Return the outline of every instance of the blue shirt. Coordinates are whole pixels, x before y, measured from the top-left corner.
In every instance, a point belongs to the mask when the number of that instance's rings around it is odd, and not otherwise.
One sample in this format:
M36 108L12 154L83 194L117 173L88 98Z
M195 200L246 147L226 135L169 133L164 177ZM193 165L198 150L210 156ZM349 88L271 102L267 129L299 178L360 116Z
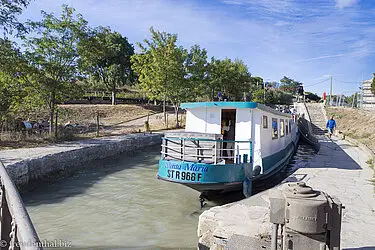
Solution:
M332 129L336 127L336 123L335 120L331 119L329 119L326 124L326 127Z

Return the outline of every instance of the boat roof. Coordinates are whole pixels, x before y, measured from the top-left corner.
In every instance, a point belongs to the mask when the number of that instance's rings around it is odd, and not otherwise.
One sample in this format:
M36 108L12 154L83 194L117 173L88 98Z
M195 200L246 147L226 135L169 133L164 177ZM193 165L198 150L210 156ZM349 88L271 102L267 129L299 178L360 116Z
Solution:
M198 102L182 103L180 107L184 109L204 108L211 107L227 108L229 109L246 108L253 109L257 108L264 111L275 114L275 115L279 115L287 117L290 117L290 114L283 113L279 111L262 104L254 102L230 102L223 101L219 102Z
M231 108L255 108L257 107L257 103L255 102L230 102L223 101L219 102L199 102L183 103L181 104L181 108L188 109L194 108L211 107Z

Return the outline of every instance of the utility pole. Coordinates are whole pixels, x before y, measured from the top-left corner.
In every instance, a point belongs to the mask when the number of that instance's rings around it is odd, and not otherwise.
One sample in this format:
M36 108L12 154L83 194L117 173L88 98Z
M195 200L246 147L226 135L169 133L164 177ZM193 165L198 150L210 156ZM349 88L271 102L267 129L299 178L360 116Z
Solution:
M331 82L330 80L330 105L331 107L333 103L332 102L332 75L330 78Z
M361 91L361 109L363 109L363 101L364 89L362 84Z
M345 96L342 94L341 106L345 106Z
M356 92L353 97L352 102L352 108L354 108L354 102L356 99L357 92Z

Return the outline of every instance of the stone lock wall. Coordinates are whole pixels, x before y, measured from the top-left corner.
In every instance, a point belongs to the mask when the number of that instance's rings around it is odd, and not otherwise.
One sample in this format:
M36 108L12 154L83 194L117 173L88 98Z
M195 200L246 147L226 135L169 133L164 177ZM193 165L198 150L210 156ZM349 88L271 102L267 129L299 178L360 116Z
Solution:
M116 156L120 154L134 152L138 149L156 145L160 145L162 134L134 134L132 135L120 136L96 139L64 144L60 147L64 148L59 152L50 154L41 152L39 155L13 163L6 165L7 172L19 189L19 190L24 191L35 186L40 182L48 181L69 175L80 169L85 165L90 162Z

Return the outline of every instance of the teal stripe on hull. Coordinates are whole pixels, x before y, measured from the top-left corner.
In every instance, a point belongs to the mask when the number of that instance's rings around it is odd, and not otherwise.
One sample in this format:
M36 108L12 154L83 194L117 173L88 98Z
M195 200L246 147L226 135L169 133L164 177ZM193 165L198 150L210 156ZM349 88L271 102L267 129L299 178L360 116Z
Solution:
M222 189L224 190L228 184L241 184L245 179L245 169L252 168L251 163L235 164L226 164L220 165L191 162L178 161L174 160L165 160L161 159L159 162L158 178L169 181L186 185L201 192L213 189L217 190ZM253 178L255 182L259 180L269 178L287 164L295 151L298 140L298 135L296 141L289 144L286 148L281 150L276 153L262 159L264 171L262 175L259 175Z
M290 158L287 156L291 156L292 155L294 151L294 147L293 143L290 143L287 147L281 150L276 153L266 157L262 159L263 169L263 173L265 174L273 170L277 165L281 165L279 163L285 158Z
M194 184L192 183L201 184L228 183L235 182L242 182L245 177L245 167L250 168L251 164L250 163L236 164L226 164L220 165L191 162L178 161L174 160L160 160L159 163L158 177L167 180L183 184Z

